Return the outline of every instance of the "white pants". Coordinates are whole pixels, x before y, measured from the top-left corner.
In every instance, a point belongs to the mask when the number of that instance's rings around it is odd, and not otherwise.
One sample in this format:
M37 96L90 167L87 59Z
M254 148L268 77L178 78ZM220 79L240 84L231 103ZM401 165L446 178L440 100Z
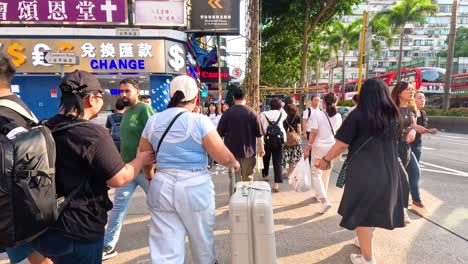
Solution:
M313 146L311 156L311 182L313 187L317 194L317 199L327 198L327 194L329 179L333 166L333 160L331 161L329 170L322 170L315 167L314 163L316 159L320 159L332 148L330 147Z
M194 264L212 264L216 262L214 248L215 203L214 198L214 187L209 170L196 171L173 169L164 169L157 171L150 184L147 201L151 214L149 241L152 264L183 264L185 255L185 237L188 233L190 244L192 260Z

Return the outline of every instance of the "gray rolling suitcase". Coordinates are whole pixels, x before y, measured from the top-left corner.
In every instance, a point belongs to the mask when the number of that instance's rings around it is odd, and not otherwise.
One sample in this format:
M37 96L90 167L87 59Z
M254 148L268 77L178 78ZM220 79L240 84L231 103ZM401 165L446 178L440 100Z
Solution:
M266 182L256 181L250 182L238 182L236 185L236 191L231 197L229 206L230 222L230 229L232 248L232 264L272 264L276 263L276 247L274 229L273 215L271 193L270 185Z

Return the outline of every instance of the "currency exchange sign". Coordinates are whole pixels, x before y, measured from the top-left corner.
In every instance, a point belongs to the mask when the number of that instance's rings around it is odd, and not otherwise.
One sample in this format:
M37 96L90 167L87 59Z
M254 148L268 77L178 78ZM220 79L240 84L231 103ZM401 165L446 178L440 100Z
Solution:
M99 24L106 25L124 25L128 23L127 8L127 0L22 0L18 1L0 0L0 24L59 24L64 26L88 25L86 24L95 25Z

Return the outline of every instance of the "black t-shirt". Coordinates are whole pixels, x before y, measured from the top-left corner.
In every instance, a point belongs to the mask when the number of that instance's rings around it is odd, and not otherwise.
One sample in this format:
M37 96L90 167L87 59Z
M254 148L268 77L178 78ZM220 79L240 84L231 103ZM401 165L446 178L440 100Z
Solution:
M56 191L59 196L66 196L81 185L82 181L86 181L82 189L72 200L59 219L55 227L63 232L68 237L79 240L92 241L103 239L107 217L107 211L113 207L108 195L108 189L106 182L122 169L125 165L115 147L111 137L106 129L98 125L81 119L73 121L63 115L56 115L47 121L46 125L52 129L56 128L67 122L82 122L77 125L61 131L54 132L53 134L56 145L57 158L56 165Z
M399 129L396 121L391 123L391 125L385 129L383 134L377 134L373 133L371 128L369 122L368 114L360 109L356 109L351 112L343 122L343 123L336 133L335 138L349 145L349 152L348 157L358 150L361 145L363 144L372 136L375 138L379 138L383 141L394 142L397 140L399 131L397 130Z
M250 107L243 105L234 105L227 110L222 116L218 124L217 130L220 136L224 138L224 143L236 158L246 158L256 156L256 138L263 136L263 129L260 121L255 111Z
M420 110L420 117L417 117L417 124L426 128L428 127L428 118L426 112L422 110ZM418 146L422 144L422 136L420 133L416 133L416 135L415 139L412 143L412 146Z
M283 125L284 128L287 132L290 125L297 133L298 131L298 125L301 124L301 119L299 115L297 114L293 116L289 116L284 120Z
M30 126L24 117L19 114L15 111L11 109L6 107L0 106L0 125L2 125L5 123L11 122L19 126L26 128L30 128ZM7 95L9 96L4 96L0 97L0 99L5 99L13 101L17 103L23 107L26 110L31 113L30 109L26 106L22 100L15 95Z

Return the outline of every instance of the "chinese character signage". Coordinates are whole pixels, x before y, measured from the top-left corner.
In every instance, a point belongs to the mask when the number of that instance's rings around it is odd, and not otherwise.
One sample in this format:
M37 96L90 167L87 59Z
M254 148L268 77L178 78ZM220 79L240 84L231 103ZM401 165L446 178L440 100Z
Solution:
M238 35L240 31L240 0L192 0L191 25L189 31L193 32L216 33L231 35Z
M154 26L158 27L163 26L179 26L183 27L186 26L186 0L171 0L167 1L151 0L135 0L134 4L135 8L135 25L140 26Z
M88 24L101 24L105 25L114 24L127 24L127 0L21 0L17 1L7 0L0 0L0 24L61 24L65 25Z
M17 68L17 72L28 73L56 73L60 72L60 66L48 62L45 56L49 53L56 53L60 51L67 53L75 53L79 59L79 65L65 65L65 71L70 72L76 69L84 70L96 73L140 72L155 73L167 73L182 74L186 72L186 53L183 44L167 40L148 40L144 39L138 40L98 39L0 39L0 44Z

